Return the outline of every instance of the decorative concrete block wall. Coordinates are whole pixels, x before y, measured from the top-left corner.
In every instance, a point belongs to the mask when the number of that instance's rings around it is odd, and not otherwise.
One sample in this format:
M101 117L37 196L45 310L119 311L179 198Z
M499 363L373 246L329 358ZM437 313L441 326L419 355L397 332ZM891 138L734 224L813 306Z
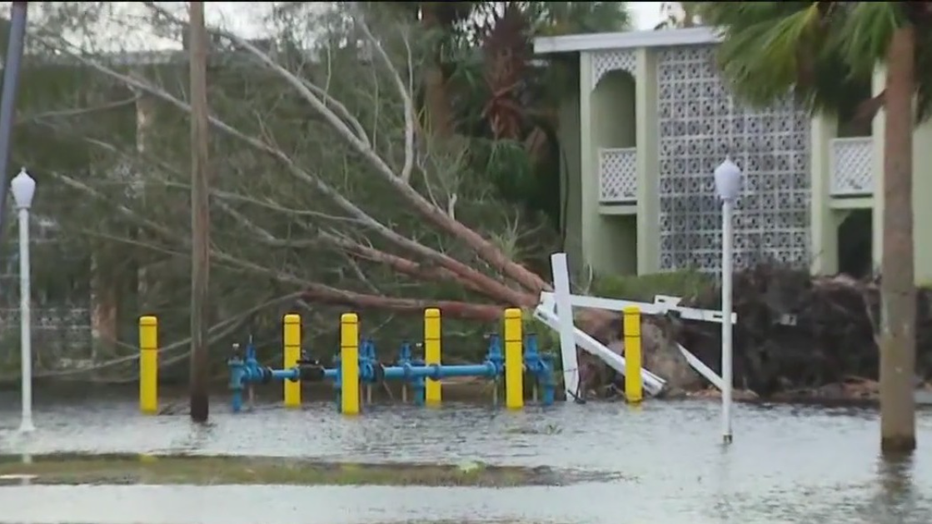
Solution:
M809 164L809 116L788 99L765 110L750 109L736 102L717 74L713 45L658 48L657 71L658 88L657 93L660 161L659 186L660 265L662 270L696 269L711 272L719 272L721 243L721 207L714 192L713 169L729 155L745 174L742 196L738 203L735 221L735 248L737 269L767 260L804 267L809 264L809 211L810 189Z

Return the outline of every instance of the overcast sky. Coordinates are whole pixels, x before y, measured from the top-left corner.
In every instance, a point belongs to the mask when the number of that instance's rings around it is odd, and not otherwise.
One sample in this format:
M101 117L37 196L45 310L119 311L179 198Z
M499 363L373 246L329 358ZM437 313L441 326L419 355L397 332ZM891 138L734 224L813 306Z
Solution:
M208 22L216 23L222 21L227 25L248 34L254 32L257 28L251 26L267 12L269 4L245 2L209 2L205 4ZM628 5L634 15L636 29L652 29L661 21L660 9L662 2L630 2Z
M661 20L660 9L662 2L632 2L628 4L635 17L636 29L651 29L657 25Z
M111 11L108 20L100 22L101 27L88 28L84 35L76 41L69 37L76 45L92 45L102 50L159 49L170 49L180 47L180 42L160 38L145 29L147 12L136 2L111 2L110 7ZM204 7L208 24L223 26L246 38L262 38L268 30L266 23L275 2L207 2ZM661 20L660 9L662 2L632 2L628 4L633 15L636 29L651 29ZM165 8L183 18L187 17L185 2L157 2ZM107 38L102 40L98 37L102 34L108 34Z

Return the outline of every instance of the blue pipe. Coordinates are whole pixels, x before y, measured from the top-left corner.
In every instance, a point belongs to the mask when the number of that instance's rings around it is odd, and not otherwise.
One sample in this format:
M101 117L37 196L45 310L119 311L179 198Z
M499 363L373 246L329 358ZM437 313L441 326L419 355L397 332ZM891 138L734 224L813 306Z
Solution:
M494 334L489 337L487 358L482 364L460 365L424 364L421 360L412 359L411 343L403 343L396 365L384 366L378 362L374 343L367 339L361 341L359 356L360 382L375 383L384 380L403 380L409 383L413 390L415 404L423 404L426 379L440 380L455 377L473 377L497 379L504 374L504 358L500 336ZM275 380L301 380L302 366L285 369L274 369L260 366L252 340L246 346L244 358L234 355L228 362L230 373L230 388L233 394L232 407L234 412L241 411L243 398L242 391L248 383L263 383ZM556 385L552 355L539 353L536 338L532 333L525 338L523 362L526 371L535 378L542 392L542 405L553 405ZM335 359L334 368L323 368L323 380L332 380L339 410L342 377L340 371L340 356Z
M231 405L233 413L239 413L242 409L243 402L242 399L242 390L234 390L232 396Z
M234 413L240 412L242 408L242 392L245 382L245 377L247 373L246 366L243 360L235 355L227 361L230 372L230 376L229 387L232 393L231 407Z
M289 369L275 370L276 369L271 370L271 378L279 380L288 380L295 381L299 380L300 376L300 370L297 366Z
M536 336L532 334L528 334L525 339L525 348L524 359L526 370L535 377L542 394L541 403L546 406L552 405L554 401L556 382L554 378L554 369L551 355L546 355L539 353L538 349Z
M492 362L486 362L485 364L473 365L424 365L406 364L398 366L387 366L383 368L385 380L411 380L419 378L428 378L436 380L455 377L470 377L493 378L497 376L498 372ZM365 382L375 381L377 377L372 366L368 366L360 369L360 379Z

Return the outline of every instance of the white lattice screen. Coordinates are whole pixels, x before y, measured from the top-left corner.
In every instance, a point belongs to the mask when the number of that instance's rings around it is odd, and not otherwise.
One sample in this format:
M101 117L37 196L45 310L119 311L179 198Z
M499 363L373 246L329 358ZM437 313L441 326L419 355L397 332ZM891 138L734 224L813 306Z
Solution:
M615 50L601 51L593 54L592 73L592 85L593 89L597 86L602 77L609 72L617 70L622 70L634 75L636 66L636 56L633 50L621 49L623 50Z
M836 196L867 195L873 193L873 180L872 171L873 155L872 150L873 146L871 137L857 137L855 138L839 138L831 141L832 166L831 179L831 195Z
M637 185L637 168L636 164L637 154L636 148L615 148L611 149L601 149L599 153L600 160L599 164L600 198L600 203L623 203L636 201Z

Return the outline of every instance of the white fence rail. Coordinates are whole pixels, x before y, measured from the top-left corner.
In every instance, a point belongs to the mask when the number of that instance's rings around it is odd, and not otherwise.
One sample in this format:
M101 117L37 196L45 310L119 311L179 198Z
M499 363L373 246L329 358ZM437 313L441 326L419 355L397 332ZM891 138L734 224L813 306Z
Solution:
M653 303L649 303L575 295L570 294L568 269L565 253L556 253L551 256L554 286L554 292L543 292L534 314L536 318L560 333L561 353L565 386L568 398L578 395L578 365L576 351L577 346L601 359L609 366L621 374L625 373L625 359L582 331L574 326L572 311L574 307L581 307L621 312L626 307L637 306L644 315L662 315L674 312L682 318L705 322L722 323L724 317L721 311L708 310L679 306L681 298L662 295L656 296ZM721 377L685 348L678 344L678 349L692 367L718 389L723 389L724 383ZM660 393L665 385L664 379L643 368L641 372L645 390L652 395ZM737 315L732 313L732 323L737 322Z

